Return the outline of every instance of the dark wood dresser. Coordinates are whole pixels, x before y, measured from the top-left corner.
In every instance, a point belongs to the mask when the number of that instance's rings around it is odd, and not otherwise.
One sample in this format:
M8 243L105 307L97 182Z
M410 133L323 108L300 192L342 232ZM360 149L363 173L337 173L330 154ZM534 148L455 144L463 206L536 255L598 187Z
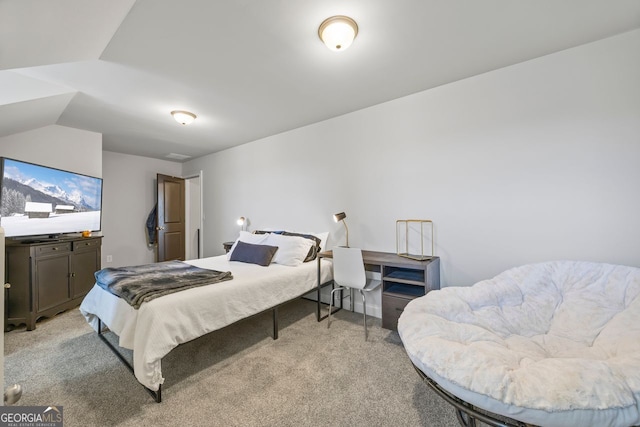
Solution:
M6 307L5 318L5 330L10 330L9 325L17 326L25 323L28 331L34 330L38 319L42 317L49 317L79 305L84 297L95 284L94 272L101 269L101 236L85 238L81 237L30 243L6 240L5 279L9 286L5 288Z

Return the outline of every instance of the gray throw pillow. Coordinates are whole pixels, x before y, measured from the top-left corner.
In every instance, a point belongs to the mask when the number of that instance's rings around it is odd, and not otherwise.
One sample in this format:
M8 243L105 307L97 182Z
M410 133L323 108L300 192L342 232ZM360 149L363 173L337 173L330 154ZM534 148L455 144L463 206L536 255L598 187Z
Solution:
M230 257L230 261L236 261L255 264L263 266L268 266L279 247L273 246L247 243L240 241L238 241Z

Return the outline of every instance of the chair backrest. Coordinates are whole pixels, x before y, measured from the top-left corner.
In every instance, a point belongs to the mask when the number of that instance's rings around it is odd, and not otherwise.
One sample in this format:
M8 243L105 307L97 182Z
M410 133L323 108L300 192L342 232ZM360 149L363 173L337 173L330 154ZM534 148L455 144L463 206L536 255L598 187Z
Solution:
M332 250L333 254L333 274L335 283L340 286L359 289L363 289L366 284L366 278L365 269L362 256L362 251L358 248L337 247Z

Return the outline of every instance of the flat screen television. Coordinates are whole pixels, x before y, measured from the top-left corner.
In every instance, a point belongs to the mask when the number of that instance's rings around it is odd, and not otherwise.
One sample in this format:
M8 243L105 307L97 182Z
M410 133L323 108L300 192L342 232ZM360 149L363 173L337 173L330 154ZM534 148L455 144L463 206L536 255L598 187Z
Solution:
M101 228L102 179L77 173L7 158L0 158L1 187L0 206L0 225L4 228L6 237L33 239L56 239L65 234L78 233L84 231L98 232Z

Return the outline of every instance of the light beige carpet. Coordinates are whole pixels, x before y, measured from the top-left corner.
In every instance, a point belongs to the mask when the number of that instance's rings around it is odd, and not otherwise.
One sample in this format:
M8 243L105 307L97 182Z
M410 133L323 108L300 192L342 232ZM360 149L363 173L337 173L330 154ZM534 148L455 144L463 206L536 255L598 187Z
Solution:
M155 403L129 371L96 335L76 309L39 322L35 331L28 332L23 327L5 334L5 384L20 383L25 392L18 405L63 405L65 426L133 426L148 425L171 426L429 426L442 427L458 425L453 409L423 384L407 358L397 333L380 328L380 320L371 318L369 341L364 341L361 314L344 311L339 312L329 330L325 320L319 323L315 319L315 302L299 299L280 308L280 336L278 340L271 339L271 314L267 313L241 322L176 348L161 362L165 379L162 404Z

